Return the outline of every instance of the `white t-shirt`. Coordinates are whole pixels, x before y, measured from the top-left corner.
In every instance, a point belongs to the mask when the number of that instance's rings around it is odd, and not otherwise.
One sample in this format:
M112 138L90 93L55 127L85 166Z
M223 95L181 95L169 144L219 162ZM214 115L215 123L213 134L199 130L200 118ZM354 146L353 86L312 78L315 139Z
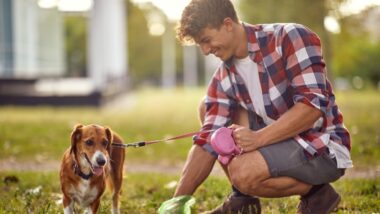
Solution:
M234 59L234 63L237 71L243 79L248 91L253 105L256 113L263 119L266 124L270 124L274 121L268 117L265 111L262 89L261 88L261 84L259 79L258 70L257 64L248 57L241 59Z
M259 78L258 69L257 64L248 57L241 59L234 59L234 64L238 73L239 73L243 80L247 88L249 94L256 113L264 120L265 124L269 125L275 121L268 117L265 110L261 85ZM352 162L349 151L346 147L335 142L329 139L329 135L327 133L326 145L329 149L331 158L335 157L337 162L337 168L349 168L353 167ZM298 136L296 136L297 140L301 143L306 143Z

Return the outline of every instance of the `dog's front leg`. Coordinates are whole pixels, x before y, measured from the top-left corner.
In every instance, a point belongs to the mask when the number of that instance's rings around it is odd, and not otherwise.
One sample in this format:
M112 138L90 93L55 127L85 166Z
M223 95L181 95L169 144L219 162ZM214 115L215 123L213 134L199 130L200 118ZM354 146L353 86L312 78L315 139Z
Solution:
M98 210L100 203L100 198L97 199L91 203L91 204L88 210L92 212L88 212L91 214L96 214Z
M63 198L64 214L73 214L74 212L74 202L69 198L65 196Z

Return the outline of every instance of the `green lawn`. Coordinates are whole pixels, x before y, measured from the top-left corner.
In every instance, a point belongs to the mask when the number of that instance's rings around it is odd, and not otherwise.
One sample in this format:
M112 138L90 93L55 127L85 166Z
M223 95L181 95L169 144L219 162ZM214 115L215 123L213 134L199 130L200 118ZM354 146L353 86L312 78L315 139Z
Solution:
M73 126L78 123L88 124L95 123L109 126L123 137L126 142L160 139L179 134L198 130L199 126L196 109L199 101L204 93L204 88L197 89L179 89L172 91L156 89L148 89L140 90L130 95L125 105L99 108L15 107L0 107L0 161L13 159L19 162L37 162L55 160L60 160L64 150L70 145L69 136ZM337 101L344 115L345 123L351 132L353 142L352 155L355 166L367 168L380 165L380 93L375 91L359 92L337 92ZM29 209L35 213L57 213L61 207L54 202L58 199L59 187L58 172L0 172L0 176L2 180L9 175L16 175L20 181L16 184L6 185L3 181L0 185L0 213L26 213ZM129 173L125 179L122 201L122 213L154 213L161 202L169 198L175 189L165 188L166 183L179 179L173 175L134 173ZM379 195L380 189L380 182L378 177L376 180L358 180L346 179L333 184L344 197L339 213L380 213L380 207ZM141 148L127 150L127 163L164 164L183 164L191 144L191 138L174 142L157 144ZM226 180L222 178L213 177L200 187L195 195L197 199L196 210L202 211L212 208L222 201L229 191L229 186ZM281 199L267 199L263 200L264 213L294 213L297 202L296 197ZM33 189L41 185L41 192L34 194L28 193L27 189ZM111 205L107 202L102 205L102 211L109 210Z
M0 177L2 180L7 176L14 176L18 178L18 183L14 183L6 184L1 181L0 188L0 213L62 213L62 206L59 202L60 196L59 182L57 173L19 172L0 172ZM123 193L121 200L121 209L122 213L135 214L150 214L154 213L163 201L171 197L174 189L169 187L171 182L176 181L179 177L160 174L135 173L137 174L129 174L124 178ZM343 197L338 213L376 213L380 212L380 180L366 180L356 179L350 180L339 181L333 184ZM195 195L197 201L194 207L197 212L208 210L216 206L223 201L225 197L229 192L229 185L225 179L217 177L210 177L197 191ZM262 199L263 213L295 213L298 197L288 197L290 198L272 199ZM111 205L110 194L106 193L102 201L100 213L109 213Z

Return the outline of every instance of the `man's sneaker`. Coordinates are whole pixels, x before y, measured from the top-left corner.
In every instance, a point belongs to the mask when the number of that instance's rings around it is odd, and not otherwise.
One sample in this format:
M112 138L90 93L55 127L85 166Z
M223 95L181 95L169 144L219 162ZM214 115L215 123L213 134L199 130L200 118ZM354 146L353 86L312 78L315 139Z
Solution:
M311 195L306 197L301 197L301 200L298 206L297 213L298 214L327 214L332 212L338 205L341 199L340 195L336 192L330 184L324 184L321 188Z
M205 212L205 214L256 214L260 214L261 212L261 207L259 199L255 197L245 196L237 196L233 194L231 194L226 200L225 202L213 210L211 211Z

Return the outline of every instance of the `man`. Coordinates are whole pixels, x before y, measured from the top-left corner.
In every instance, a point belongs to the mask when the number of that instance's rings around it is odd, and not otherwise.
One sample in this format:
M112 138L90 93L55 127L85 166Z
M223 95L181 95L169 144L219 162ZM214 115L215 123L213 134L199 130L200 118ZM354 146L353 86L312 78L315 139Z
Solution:
M322 54L320 41L317 35L302 25L296 24L273 24L251 25L239 21L233 6L229 0L192 0L184 10L177 31L179 40L183 42L195 42L205 55L212 54L224 61L213 76L208 88L207 96L200 106L200 116L203 123L202 130L212 130L225 126L233 128L233 138L244 153L237 156L224 168L232 185L233 192L224 203L209 213L260 213L261 208L258 197L276 198L297 195L301 196L298 213L329 213L339 205L340 197L330 184L342 176L346 168L352 167L350 152L351 145L349 133L343 124L343 118L335 102L335 98L330 84L326 77L326 69ZM185 195L192 195L200 184L207 178L214 165L217 155L210 146L210 134L202 134L194 137L194 144L190 151L174 196Z

